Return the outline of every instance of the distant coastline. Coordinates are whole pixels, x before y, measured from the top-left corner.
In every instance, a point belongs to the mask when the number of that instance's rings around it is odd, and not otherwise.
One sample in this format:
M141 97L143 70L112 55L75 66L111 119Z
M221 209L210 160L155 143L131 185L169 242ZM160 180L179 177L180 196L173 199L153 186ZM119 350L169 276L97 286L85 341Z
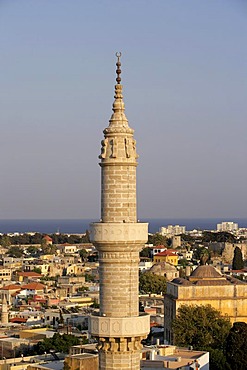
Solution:
M33 219L29 220L21 219L23 220L0 220L0 233L12 233L17 232L21 233L28 232L35 232L51 234L57 232L64 233L77 234L84 233L89 227L90 223L99 221L95 219L61 219L41 220L43 219L37 220ZM153 233L158 232L161 226L173 225L178 224L182 226L186 226L186 230L200 229L205 230L215 230L217 223L224 221L233 221L238 223L240 227L247 227L247 218L212 218L192 219L176 218L178 219L170 218L159 218L155 219L141 219L140 222L149 222L149 232Z

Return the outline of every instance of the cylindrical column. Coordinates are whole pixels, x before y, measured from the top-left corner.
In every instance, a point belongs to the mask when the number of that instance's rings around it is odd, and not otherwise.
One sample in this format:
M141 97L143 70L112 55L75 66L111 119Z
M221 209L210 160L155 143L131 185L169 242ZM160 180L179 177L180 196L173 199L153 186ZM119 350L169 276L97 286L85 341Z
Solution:
M100 314L112 317L120 317L137 316L139 315L138 282L138 275L139 271L138 267L139 261L139 251L134 252L121 252L109 253L99 252L100 272Z
M103 222L136 222L136 165L125 163L120 165L116 164L110 165L102 165L102 175L101 198L101 217Z

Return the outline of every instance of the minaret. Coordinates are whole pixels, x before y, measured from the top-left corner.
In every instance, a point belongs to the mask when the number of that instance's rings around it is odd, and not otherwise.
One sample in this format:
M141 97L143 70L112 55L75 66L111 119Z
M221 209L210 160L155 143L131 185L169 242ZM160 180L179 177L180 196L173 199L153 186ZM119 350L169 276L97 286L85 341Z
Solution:
M99 354L99 370L129 369L134 370L140 369L140 360L141 340L146 337L150 329L148 314L139 315L139 252L148 238L148 223L137 223L136 208L136 171L137 163L136 142L133 137L134 130L129 127L125 112L122 92L120 53L116 53L117 59L117 75L115 89L115 100L113 104L113 113L109 121L109 125L104 131L100 158L101 174L101 222L91 224L91 240L98 250L99 256L100 296L100 309L99 316L92 316L90 324L91 335L97 338Z
M4 293L2 296L2 303L1 320L1 324L7 324L9 322L8 317L8 307L7 303L6 296Z

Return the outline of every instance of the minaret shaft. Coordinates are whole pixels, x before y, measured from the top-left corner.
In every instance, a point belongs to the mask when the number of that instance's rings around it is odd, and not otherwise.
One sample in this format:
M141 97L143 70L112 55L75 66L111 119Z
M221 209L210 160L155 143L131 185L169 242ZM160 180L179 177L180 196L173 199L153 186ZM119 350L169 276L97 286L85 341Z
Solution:
M131 252L116 252L113 258L103 258L104 254L100 253L100 298L100 311L102 315L106 315L108 317L124 317L139 316L139 305L138 286L137 282L139 278L138 274L139 256L139 251L133 251ZM125 250L124 246L122 246L121 250Z
M2 296L2 306L1 319L1 323L3 324L7 324L9 322L8 315L8 306L6 298L6 296L4 293Z
M115 100L113 104L113 112L108 126L104 131L104 137L102 143L100 159L101 173L101 222L91 224L91 239L98 251L99 255L100 299L100 316L92 316L90 320L90 333L98 339L99 359L99 370L119 370L123 369L136 370L140 369L140 358L141 340L146 337L149 332L149 315L139 315L139 253L148 236L148 224L137 222L136 207L136 168L137 164L136 143L133 137L134 132L129 126L124 111L124 105L122 93L120 61L118 54L117 71L117 83L115 87Z
M103 222L136 222L136 165L126 164L115 164L108 166L102 166L102 176L101 199L101 217Z

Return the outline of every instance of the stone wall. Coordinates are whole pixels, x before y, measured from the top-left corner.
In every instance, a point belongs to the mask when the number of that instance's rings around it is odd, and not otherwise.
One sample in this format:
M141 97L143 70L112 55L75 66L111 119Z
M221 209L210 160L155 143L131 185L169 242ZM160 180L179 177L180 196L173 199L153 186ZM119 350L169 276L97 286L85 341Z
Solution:
M225 243L224 248L222 254L222 258L223 262L228 264L232 264L233 259L234 255L234 251L236 247L239 247L242 253L243 258L244 260L247 259L247 243L231 244L233 243Z

